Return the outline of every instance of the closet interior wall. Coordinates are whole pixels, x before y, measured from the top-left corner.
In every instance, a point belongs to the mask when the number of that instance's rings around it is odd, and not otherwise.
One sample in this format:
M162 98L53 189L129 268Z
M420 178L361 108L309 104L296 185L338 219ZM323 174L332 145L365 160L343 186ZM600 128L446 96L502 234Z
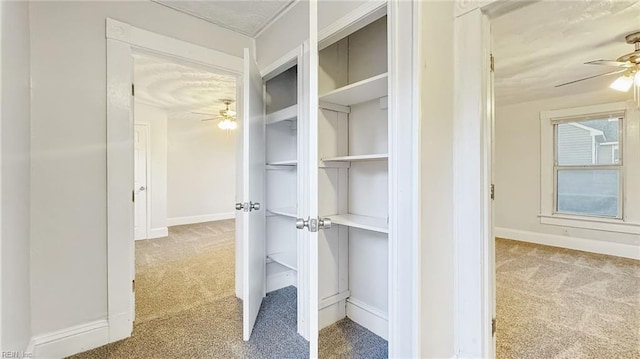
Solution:
M330 217L335 225L330 229L319 232L319 264L320 328L325 327L346 316L386 339L388 332L388 201L388 132L387 93L387 26L386 15L348 36L320 50L319 55L319 112L318 125L320 168L318 181L319 191L319 210L322 217Z

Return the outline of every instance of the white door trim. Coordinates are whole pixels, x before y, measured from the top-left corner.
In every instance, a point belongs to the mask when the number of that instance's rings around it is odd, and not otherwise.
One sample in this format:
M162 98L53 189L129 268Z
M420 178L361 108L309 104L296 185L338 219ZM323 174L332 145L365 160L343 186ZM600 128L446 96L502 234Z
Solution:
M456 0L454 30L454 65L456 69L454 84L454 262L455 269L454 282L454 325L455 355L460 358L473 357L491 358L496 354L491 331L491 321L493 314L493 293L495 285L492 281L493 276L492 255L490 242L493 238L492 233L490 188L492 168L491 161L492 103L489 70L491 48L490 19L527 5L529 3L494 0L476 1Z
M133 122L131 87L133 79L133 66L132 51L142 50L180 61L202 65L214 71L235 76L241 81L243 66L242 58L134 27L123 22L106 18L107 55L107 284L109 333L108 343L130 337L133 327L131 305L133 299L131 270L134 259L133 244L133 203L131 199L133 187Z

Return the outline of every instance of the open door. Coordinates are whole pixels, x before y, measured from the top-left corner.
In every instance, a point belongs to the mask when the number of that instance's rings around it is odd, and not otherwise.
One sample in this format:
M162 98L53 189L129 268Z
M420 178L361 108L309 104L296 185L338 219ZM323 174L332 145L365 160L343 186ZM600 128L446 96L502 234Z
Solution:
M302 109L306 121L300 121L298 129L301 133L301 146L299 146L299 161L298 168L302 173L303 181L301 195L299 199L299 213L303 217L296 220L296 227L304 232L301 238L303 245L302 249L304 256L307 260L301 266L300 275L304 276L304 286L301 290L301 295L305 296L303 302L309 306L303 311L307 317L305 329L309 343L309 358L318 358L319 322L319 262L318 233L325 225L319 217L318 176L318 66L317 1L309 1L309 40L303 44L302 89Z
M260 207L264 200L265 145L264 122L263 81L254 59L246 47L244 53L244 76L243 80L242 127L243 134L242 145L243 166L242 171L242 202L235 205L237 209L241 211L243 240L242 246L243 258L243 340L249 340L265 293L265 211Z

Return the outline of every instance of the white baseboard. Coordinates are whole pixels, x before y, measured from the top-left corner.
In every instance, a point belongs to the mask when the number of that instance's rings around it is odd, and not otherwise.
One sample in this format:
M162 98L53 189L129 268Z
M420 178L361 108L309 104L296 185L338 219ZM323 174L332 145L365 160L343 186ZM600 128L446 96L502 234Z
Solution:
M235 212L228 212L226 213L221 213L204 215L181 217L175 217L167 219L167 225L168 227L180 225L199 223L221 220L230 219L235 219Z
M158 238L167 237L168 235L168 228L166 227L163 227L159 228L153 228L149 230L148 235L148 239Z
M347 301L346 311L347 315L350 319L366 328L375 334L388 341L388 319L387 314L380 310L358 300L354 298L349 298Z
M33 337L29 346L28 351L32 353L34 358L41 359L57 359L62 358L79 353L108 344L109 340L109 326L107 320L99 320L92 322L67 328L54 332Z
M297 286L297 273L293 270L288 271L270 275L267 275L266 280L266 289L267 293L290 286Z
M324 307L320 308L318 316L318 321L320 330L346 317L347 316L346 307L346 300L344 299L337 302L331 304Z
M600 240L586 239L574 237L549 234L520 230L500 227L494 227L494 236L502 238L539 244L576 250L615 256L640 260L640 247L632 245Z

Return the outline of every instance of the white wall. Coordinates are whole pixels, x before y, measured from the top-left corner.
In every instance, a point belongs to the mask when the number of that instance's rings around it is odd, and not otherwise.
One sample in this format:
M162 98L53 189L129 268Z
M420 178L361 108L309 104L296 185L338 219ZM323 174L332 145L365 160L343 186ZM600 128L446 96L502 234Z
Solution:
M295 4L277 21L264 30L256 39L256 58L258 66L261 69L271 64L304 42L304 40L309 38L309 27L308 23L309 15L309 5L307 1L300 1Z
M242 57L243 47L252 47L252 41L247 37L148 1L119 2L115 1L93 2L30 2L32 73L32 221L31 230L32 326L34 334L48 333L84 323L107 318L106 178L106 57L105 18L109 17L129 23L134 26Z
M136 100L134 113L135 123L146 124L149 128L149 151L148 155L150 165L147 192L148 199L150 204L147 215L150 219L150 229L148 233L148 238L152 238L163 237L167 235L167 115L165 111L156 107L144 104Z
M627 100L630 95L610 90L606 91L509 105L497 106L495 124L495 182L496 187L495 216L496 236L503 236L515 239L525 240L547 235L570 237L589 246L589 241L601 241L626 245L640 245L640 236L636 235L541 224L538 215L540 211L540 167L541 163L540 140L541 123L539 115L541 111L590 105ZM558 245L564 241L555 237L550 237L558 240Z
M422 25L420 42L422 46L421 63L422 74L421 89L421 152L421 273L421 312L420 325L421 357L430 358L451 358L454 353L454 306L453 286L454 274L453 239L453 87L453 2L430 2L422 2L421 21Z
M217 126L217 121L208 121L204 122L197 118L173 117L169 115L168 125L168 226L231 218L235 217L234 206L235 202L236 132L220 130Z
M22 351L26 349L31 336L30 273L29 267L30 247L29 242L30 228L30 77L29 20L29 5L25 2L0 2L1 23L1 81L0 154L1 172L0 210L1 216L1 264L0 351Z

